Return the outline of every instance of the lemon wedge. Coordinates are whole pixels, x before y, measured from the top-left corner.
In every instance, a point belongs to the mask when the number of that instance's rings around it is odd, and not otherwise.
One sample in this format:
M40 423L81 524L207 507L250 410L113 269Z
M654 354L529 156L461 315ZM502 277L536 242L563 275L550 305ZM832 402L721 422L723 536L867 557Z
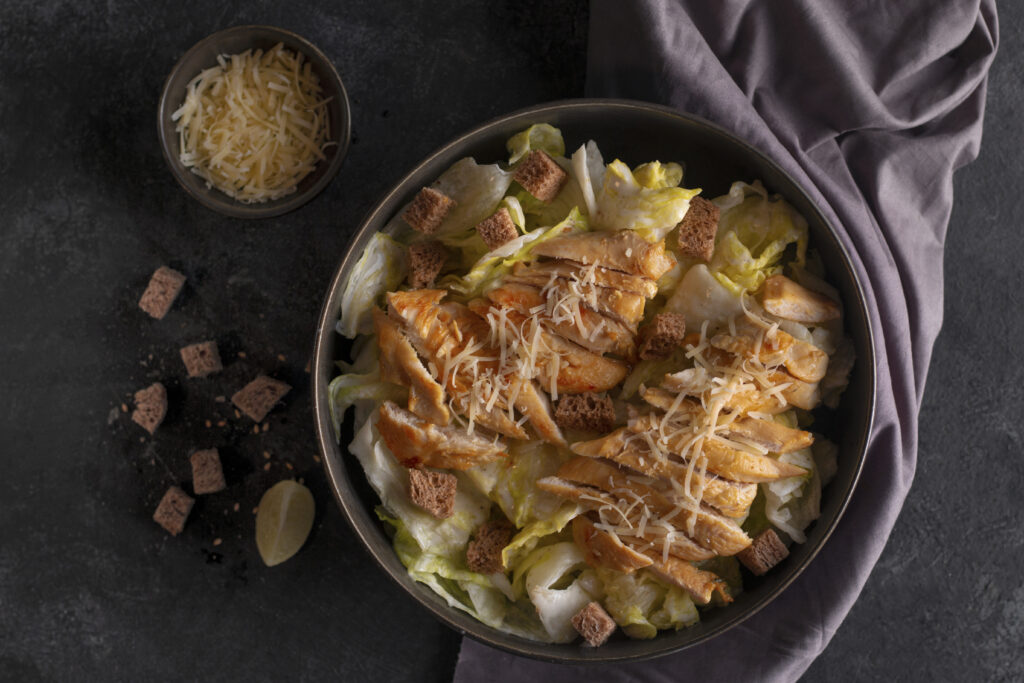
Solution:
M265 492L259 503L256 520L256 544L262 559L268 567L282 563L296 554L305 542L312 528L315 514L315 504L311 493L306 487L292 480L286 480L277 483Z

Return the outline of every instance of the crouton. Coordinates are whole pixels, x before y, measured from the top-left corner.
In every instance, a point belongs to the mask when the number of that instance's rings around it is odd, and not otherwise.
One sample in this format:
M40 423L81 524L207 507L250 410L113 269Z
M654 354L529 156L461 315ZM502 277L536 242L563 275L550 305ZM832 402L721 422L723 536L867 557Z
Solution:
M519 236L518 231L507 208L503 207L490 216L476 225L476 230L489 249L493 250Z
M783 560L789 555L788 549L773 529L767 529L754 538L750 546L736 554L736 558L753 573L759 576L764 574Z
M598 602L590 602L570 620L575 629L587 642L591 647L598 647L604 644L617 627L614 620Z
M437 276L442 269L448 257L448 251L439 240L428 240L411 244L408 249L408 257L409 263L407 279L410 287L414 289L426 288L432 286Z
M554 416L556 424L565 429L576 429L604 433L609 432L613 429L615 421L615 412L611 397L601 397L593 393L582 393L562 396L557 403Z
M156 382L148 387L138 391L134 395L135 408L132 414L132 420L145 429L152 435L165 418L168 406L166 389L162 383Z
M434 234L449 211L456 205L455 201L446 195L430 187L423 187L403 213L402 217L413 229L425 234Z
M535 198L544 202L549 202L557 196L568 177L565 171L545 152L541 150L532 150L529 155L516 166L513 178Z
M183 287L186 277L181 273L165 266L161 266L153 274L139 302L139 307L155 319L160 319L164 318Z
M286 383L261 374L232 396L231 400L233 404L255 422L261 422L280 399L290 391L291 387Z
M194 451L190 457L193 479L193 490L195 494L200 495L218 492L227 488L218 451L214 448L212 449Z
M677 347L682 345L685 335L685 318L682 314L665 312L654 316L649 323L640 328L639 333L638 356L643 360L662 358L666 357Z
M204 377L213 373L221 371L223 367L216 342L211 340L190 345L180 348L180 355L190 378Z
M194 503L194 499L186 494L181 488L172 485L167 490L156 508L152 518L156 522L172 535L177 536L183 529Z
M719 208L711 202L701 197L696 197L691 200L688 211L678 225L678 243L679 249L682 254L708 262L712 259L720 212Z
M472 571L484 574L492 574L504 571L504 563L502 559L502 551L510 543L515 527L507 520L501 519L486 522L478 527L473 538L468 545L466 555L468 568Z
M451 517L454 512L455 496L457 488L457 479L452 473L440 472L418 468L409 469L410 489L411 501L438 519L446 519Z

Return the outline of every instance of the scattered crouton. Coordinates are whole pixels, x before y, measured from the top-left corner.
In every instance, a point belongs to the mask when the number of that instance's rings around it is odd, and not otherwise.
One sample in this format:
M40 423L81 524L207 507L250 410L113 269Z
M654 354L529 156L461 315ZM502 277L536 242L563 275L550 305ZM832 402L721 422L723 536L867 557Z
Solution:
M428 240L411 244L408 249L408 258L409 262L408 277L409 286L414 289L426 288L432 286L437 276L443 268L448 256L448 251L439 240Z
M467 548L467 565L470 570L483 574L492 574L504 571L504 564L502 558L502 551L510 543L515 527L507 520L501 519L486 522L478 527L473 538Z
M565 429L576 429L604 433L610 432L614 428L615 418L614 406L610 397L601 397L593 393L563 395L557 403L554 415L555 421L559 426Z
M604 644L617 627L614 620L598 602L590 602L570 620L575 629L587 642L591 647L598 647Z
M452 473L440 472L418 468L409 469L410 489L411 501L438 519L446 519L451 517L454 513L455 496L457 488L457 479Z
M662 358L666 357L676 348L682 345L685 335L685 318L682 314L665 312L654 316L649 323L640 328L639 333L638 356L644 360Z
M489 249L493 250L519 236L518 231L507 208L503 207L490 216L476 225L476 230Z
M403 213L401 217L414 229L425 234L434 234L449 211L456 205L455 201L446 195L430 187L423 187Z
M193 478L193 490L195 494L200 495L218 492L227 488L218 451L214 448L196 451L190 456Z
M754 574L759 576L764 574L783 560L789 555L788 549L773 529L767 529L753 539L751 545L738 553L737 557L743 565L747 567Z
M153 274L139 302L139 307L155 319L163 319L180 292L186 280L185 276L181 273L165 266L161 266Z
M221 371L223 367L216 342L211 340L186 346L180 349L180 355L190 378L200 378Z
M679 249L682 254L708 262L712 259L720 212L719 208L711 202L701 197L696 197L691 200L689 208L683 219L678 225L678 243Z
M286 383L261 374L231 397L232 403L255 422L261 422L280 399L290 391L291 387Z
M138 391L134 395L135 408L132 414L132 420L153 435L166 416L168 403L166 389L162 383L158 382Z
M158 505L153 515L153 520L174 536L178 535L183 529L194 503L194 499L186 494L181 488L172 485L167 490Z
M549 202L557 196L568 177L565 171L545 152L541 150L532 150L527 157L516 166L513 176L515 180L535 198L544 202Z

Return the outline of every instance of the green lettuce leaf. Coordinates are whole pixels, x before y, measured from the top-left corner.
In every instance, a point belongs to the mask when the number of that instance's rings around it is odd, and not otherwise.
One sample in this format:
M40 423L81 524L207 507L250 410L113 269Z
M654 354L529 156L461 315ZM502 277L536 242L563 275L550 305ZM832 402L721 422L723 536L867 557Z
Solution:
M597 212L597 195L603 183L605 168L602 156L595 142L591 140L574 152L571 161L573 173L573 178L579 187L588 216L594 216Z
M820 475L810 448L808 448L777 456L780 461L801 466L810 473L803 476L791 477L762 484L761 488L765 495L765 515L771 524L795 542L802 543L806 541L805 529L820 515L821 483Z
M338 332L347 338L353 338L359 334L369 334L373 331L372 309L380 303L385 292L395 290L405 277L407 268L406 247L384 233L378 232L373 235L363 254L350 273L341 298L341 315L337 327Z
M649 189L658 189L674 187L678 187L682 181L683 175L683 170L680 164L673 162L663 164L657 160L640 165L633 170L633 174L637 182L643 187Z
M710 333L734 316L743 315L743 306L740 293L724 285L706 265L698 264L687 271L666 303L665 310L682 314L685 318L686 330L695 332L700 330L702 324L707 320Z
M456 162L432 184L433 188L445 194L457 202L456 206L451 209L439 227L435 236L443 241L450 237L456 237L475 230L477 224L494 213L512 182L511 174L496 164L484 165L477 164L474 159L467 157Z
M401 386L381 381L379 368L367 374L345 374L335 377L329 385L328 390L330 414L335 431L336 439L340 439L341 431L341 423L348 408L360 402L365 401L377 405L386 400L405 402L408 396L408 390Z
M587 568L582 552L574 542L562 542L537 548L520 564L514 584L520 585L527 594L552 642L563 643L570 642L578 636L571 623L572 617L595 598L586 588L589 582L578 573Z
M675 187L647 188L639 183L627 165L617 159L606 167L602 187L596 199L597 211L594 222L596 228L612 230L630 229L635 230L649 241L654 242L662 239L682 220L689 208L690 200L699 194L700 190Z
M531 150L541 150L546 152L553 158L564 156L565 152L564 140L560 130L546 123L533 125L516 134L507 141L506 146L509 153L509 165L514 165L528 154Z
M651 572L641 569L628 574L605 569L598 569L597 573L603 584L605 594L604 605L609 613L628 636L640 639L654 638L659 630L672 628L676 630L699 622L697 609L689 595L681 589L658 580Z

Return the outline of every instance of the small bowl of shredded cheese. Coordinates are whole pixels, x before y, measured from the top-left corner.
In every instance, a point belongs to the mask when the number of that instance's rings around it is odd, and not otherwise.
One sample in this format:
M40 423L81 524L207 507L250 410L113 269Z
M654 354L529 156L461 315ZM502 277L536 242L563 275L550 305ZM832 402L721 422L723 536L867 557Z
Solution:
M207 207L233 217L258 218L281 215L300 206L320 192L337 173L349 144L350 112L344 85L329 59L310 42L291 32L268 26L239 26L213 34L192 47L177 63L165 83L159 106L158 129L164 156L177 180L189 194Z

